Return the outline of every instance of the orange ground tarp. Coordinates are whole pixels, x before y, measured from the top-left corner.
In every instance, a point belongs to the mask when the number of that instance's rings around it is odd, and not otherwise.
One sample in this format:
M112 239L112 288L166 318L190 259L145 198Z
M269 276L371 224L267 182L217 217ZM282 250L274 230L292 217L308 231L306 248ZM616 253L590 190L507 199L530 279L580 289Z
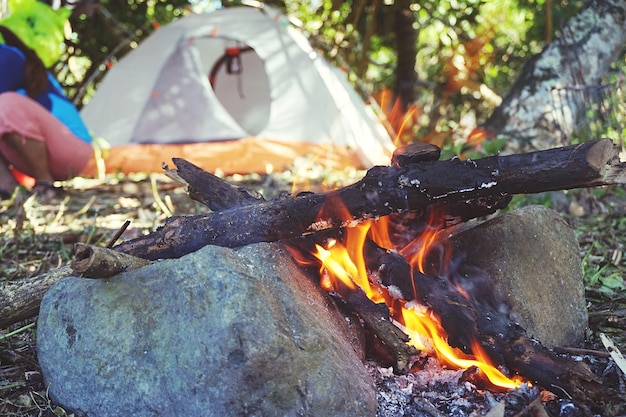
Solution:
M173 168L172 158L182 158L210 172L221 171L225 174L266 173L270 164L276 172L291 167L296 160L304 155L308 156L312 162L330 169L342 169L348 167L365 168L354 150L331 145L319 145L304 143L274 141L251 137L231 141L209 142L186 144L144 144L117 146L104 151L104 164L108 173L121 172L125 173L138 172L162 172L163 162ZM94 158L80 174L84 176L96 177L98 173L97 165Z

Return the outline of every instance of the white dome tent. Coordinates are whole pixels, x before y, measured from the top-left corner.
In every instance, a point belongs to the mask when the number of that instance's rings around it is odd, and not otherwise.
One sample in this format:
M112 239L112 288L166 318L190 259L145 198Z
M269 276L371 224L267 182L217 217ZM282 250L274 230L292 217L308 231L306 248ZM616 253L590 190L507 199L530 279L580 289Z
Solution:
M333 167L352 165L365 168L378 164L388 164L393 148L392 139L375 115L354 90L343 73L329 63L313 49L305 36L274 8L235 7L222 9L209 13L188 15L158 29L136 48L121 59L105 76L92 99L80 113L95 136L105 139L113 147L106 162L108 170L138 171L147 164L158 170L173 157L183 157L207 170L220 169L227 173L260 172L269 164L280 169L300 156L313 155L319 163Z

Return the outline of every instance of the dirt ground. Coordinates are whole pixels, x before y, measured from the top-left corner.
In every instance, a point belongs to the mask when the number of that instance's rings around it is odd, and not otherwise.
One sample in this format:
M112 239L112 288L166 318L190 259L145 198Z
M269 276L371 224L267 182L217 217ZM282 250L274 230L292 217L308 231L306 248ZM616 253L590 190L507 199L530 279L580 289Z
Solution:
M65 195L47 202L23 193L0 202L0 285L37 276L66 264L71 260L73 245L78 242L105 246L128 219L132 223L120 238L128 239L150 232L171 215L206 213L207 208L189 199L183 186L175 183L162 174L111 175L101 180L79 178L63 184ZM600 332L612 338L620 349L626 352L626 292L624 288L626 261L624 256L626 228L626 190L620 186L595 189L516 197L509 207L531 204L544 204L557 209L576 231L581 247L581 262L585 278L590 320L588 337L582 348L607 354L600 340ZM0 330L0 416L60 416L68 414L48 398L36 357L36 316ZM236 176L226 178L229 182L258 191L269 199L282 192L311 191L318 192L351 184L362 176L363 172L348 170L343 172L311 172L301 175L285 172L262 175ZM626 413L626 405L609 412L615 415Z

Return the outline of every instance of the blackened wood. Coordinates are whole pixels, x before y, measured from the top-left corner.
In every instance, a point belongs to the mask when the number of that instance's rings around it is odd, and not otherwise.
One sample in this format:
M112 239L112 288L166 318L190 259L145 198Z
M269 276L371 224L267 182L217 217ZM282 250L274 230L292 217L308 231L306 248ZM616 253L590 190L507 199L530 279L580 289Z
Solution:
M384 304L376 304L366 296L364 292L359 289L346 291L341 296L345 301L348 308L356 313L359 318L370 328L384 345L389 348L394 358L394 362L393 367L395 372L401 372L406 371L410 363L411 356L417 355L418 351L412 346L406 343L411 339L391 321L388 307Z
M625 165L619 163L617 151L609 139L519 155L496 156L473 160L426 161L402 167L375 167L369 170L363 179L352 185L329 193L300 195L292 198L275 200L207 214L172 218L153 233L116 245L116 250L147 259L175 258L197 250L208 244L230 247L238 247L257 242L277 241L328 229L336 229L353 225L359 221L400 212L419 209L435 203L452 203L486 196L531 193L619 183L626 183Z
M577 361L567 356L559 356L551 350L531 339L525 337L521 337L515 340L508 341L504 349L508 366L524 377L543 388L555 394L560 398L571 400L592 415L603 411L605 402L618 398L617 393L602 385L602 381L592 372L584 362Z
M472 352L472 341L477 341L494 364L501 369L506 369L554 393L560 397L572 399L581 405L591 408L605 396L600 381L585 365L570 358L558 355L527 336L526 331L518 324L498 310L498 306L487 296L476 297L468 299L459 292L454 284L440 278L426 276L411 267L402 256L379 247L368 240L364 254L368 269L373 270L382 286L395 288L388 292L406 301L417 300L420 304L428 307L439 319L448 336L448 343L468 353Z
M397 148L393 153L391 161L392 165L400 167L402 166L406 166L412 163L437 160L440 158L441 150L438 146L431 144L418 142L420 143L416 143L407 145Z
M235 186L216 176L181 158L173 158L172 160L176 166L176 170L171 170L166 166L164 166L165 173L171 178L185 185L190 198L203 204L214 211L219 211L258 203L264 201L262 196L240 187Z
M408 367L411 356L418 353L416 349L406 343L410 338L391 321L388 307L383 304L376 304L372 301L359 289L349 290L345 287L339 299L345 302L344 307L356 314L360 320L373 331L376 336L385 346L393 357L393 366L396 371L404 371ZM183 180L187 186L190 197L195 200L204 203L214 210L230 209L263 202L263 196L254 197L244 189L233 186L221 179L182 159L175 158L176 170L167 170L170 177L179 178ZM318 241L326 240L329 236L323 236L323 230L316 239L308 239L301 241L301 245L306 245L306 249L300 248L304 256L313 252L313 245ZM294 241L294 248L298 243Z

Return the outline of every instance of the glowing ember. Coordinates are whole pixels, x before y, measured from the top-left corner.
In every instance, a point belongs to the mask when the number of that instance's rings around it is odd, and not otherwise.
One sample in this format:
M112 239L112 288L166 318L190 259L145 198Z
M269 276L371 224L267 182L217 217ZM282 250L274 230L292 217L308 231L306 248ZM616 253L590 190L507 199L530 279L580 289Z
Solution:
M360 289L375 303L385 302L389 306L392 318L411 338L410 344L420 350L432 350L441 362L451 366L463 369L473 367L479 368L489 381L496 386L507 388L514 388L523 382L520 378L512 379L506 376L493 365L477 341L472 344L472 355L468 355L456 348L451 347L447 342L448 337L439 320L431 311L413 301L408 303L404 300L399 300L391 288L385 288L369 281L363 253L366 238L371 239L380 246L394 249L388 231L388 220L376 221L369 221L348 229L344 243L333 240L325 248L316 244L316 251L313 255L319 260L320 265L321 285L327 290L342 294L342 291ZM398 250L412 266L423 274L427 274L426 260L431 248L437 243L437 233L443 225L435 218L431 218L429 224L421 234L405 247Z

